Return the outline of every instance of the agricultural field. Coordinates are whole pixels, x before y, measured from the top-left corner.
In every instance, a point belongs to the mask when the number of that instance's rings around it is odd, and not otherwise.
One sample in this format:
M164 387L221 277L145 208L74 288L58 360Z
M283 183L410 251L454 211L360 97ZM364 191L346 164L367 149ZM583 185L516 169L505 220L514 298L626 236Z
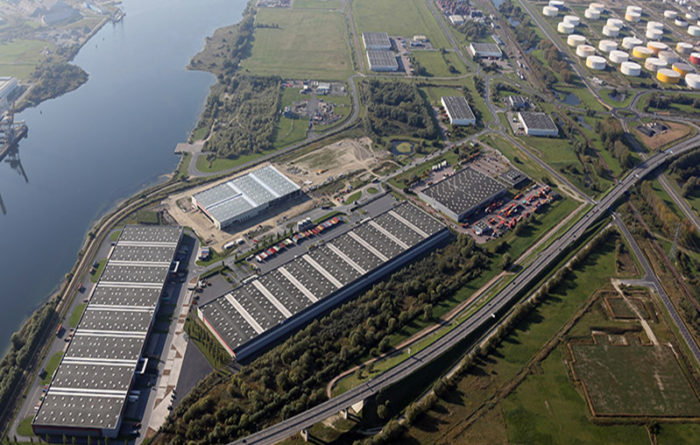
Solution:
M263 8L258 13L256 20L257 26L251 55L242 62L243 71L260 75L270 75L298 79L337 80L346 80L353 72L346 22L343 16L337 12L309 9L279 9Z
M432 44L433 48L450 48L451 46L439 25L430 11L424 0L385 0L381 1L371 0L355 0L352 5L358 36L365 32L386 32L391 36L411 37L415 35L425 35ZM386 19L391 16L391 20Z
M320 9L339 9L341 6L341 0L293 0L293 8L297 8L301 9L305 8Z
M12 40L14 41L0 43L0 76L10 76L19 78L21 80L27 80L36 67L42 59L42 51L46 48L52 48L53 45L43 41L35 40Z
M424 75L428 77L451 77L465 75L466 69L463 63L455 52L449 51L443 54L439 51L432 51L416 50L412 52L412 56L426 70ZM455 71L451 72L449 67L453 67Z

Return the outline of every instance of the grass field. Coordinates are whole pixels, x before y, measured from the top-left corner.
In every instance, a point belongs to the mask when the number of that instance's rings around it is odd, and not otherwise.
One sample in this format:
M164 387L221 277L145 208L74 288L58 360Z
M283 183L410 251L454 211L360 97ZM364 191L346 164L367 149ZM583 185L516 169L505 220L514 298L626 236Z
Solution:
M53 45L43 41L35 40L18 40L0 43L0 76L9 76L16 77L22 80L27 80L42 58L41 52L47 47L53 48Z
M339 9L341 5L341 0L293 0L293 8L302 8L325 9Z
M75 328L78 324L83 313L86 307L86 303L82 303L78 305L77 305L71 314L69 318L69 323L68 323L71 328Z
M107 259L103 259L99 261L98 260L98 264L94 271L90 276L90 281L93 283L97 283L107 263Z
M51 379L59 364L63 355L63 351L59 351L54 354L48 361L44 369L44 374L42 378L42 384L45 385L49 384Z
M222 158L216 158L210 164L205 156L198 156L196 163L196 168L198 171L206 173L219 172L236 167L245 163L259 158L263 156L274 152L276 150L271 150L261 153L257 153L240 156L234 159Z
M34 436L33 429L32 431L31 424L34 416L28 416L22 420L19 424L17 428L17 433L24 437L29 437Z
M344 18L338 12L307 9L277 9L263 8L257 13L256 24L271 27L257 27L251 55L242 62L243 71L261 75L273 75L297 79L346 80L353 72L347 28Z
M426 76L431 77L451 77L463 75L466 71L466 68L456 53L449 51L443 54L439 51L421 51L417 50L412 52L412 57L416 59L426 70ZM451 73L449 69L450 64L458 71Z
M357 31L360 36L364 32L386 32L391 36L413 37L415 35L424 35L431 41L433 48L450 48L451 46L439 25L423 0L355 0L352 4Z

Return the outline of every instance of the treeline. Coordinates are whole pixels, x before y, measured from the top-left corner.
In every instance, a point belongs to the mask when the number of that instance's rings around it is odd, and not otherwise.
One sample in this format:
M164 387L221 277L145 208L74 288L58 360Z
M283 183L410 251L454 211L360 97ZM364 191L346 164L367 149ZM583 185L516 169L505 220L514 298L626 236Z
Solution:
M604 148L612 154L620 163L623 168L631 168L634 164L634 159L630 150L624 141L625 136L625 132L619 120L613 117L609 117L604 121L597 121L595 129L596 133L600 136Z
M548 40L542 40L538 46L548 64L549 69L547 69L543 79L548 88L557 82L555 73L558 73L563 83L571 84L574 79L574 75L569 66L563 59L562 54L552 42Z
M681 191L682 195L685 197L691 196L700 189L700 150L696 150L683 155L670 164L670 171L682 181L685 181Z
M640 195L642 203L640 210L644 215L644 219L667 237L673 240L680 223L679 244L684 247L695 250L698 243L697 234L693 225L686 219L681 220L666 203L654 190L650 181L643 181L640 187Z
M190 444L214 444L225 443L290 417L326 400L325 385L334 377L368 355L376 356L391 349L389 338L419 317L432 318L433 307L482 274L492 260L468 235L458 235L451 243L396 273L357 298L309 325L272 350L263 355L227 381L206 390L197 387L187 403L180 404L166 421L154 443L179 445Z
M52 55L46 57L35 69L31 74L30 81L33 85L26 97L26 102L21 106L34 106L45 100L52 99L74 90L87 81L88 75L83 69L68 62L75 56L76 48L70 47L58 47Z
M0 406L9 407L10 398L17 387L28 365L33 354L37 348L44 332L55 320L55 299L44 305L42 309L35 312L30 319L20 330L12 335L9 350L0 363Z
M472 20L467 20L461 25L457 27L458 31L463 34L468 42L476 41L482 38L486 35L488 29L485 23Z
M517 39L525 51L526 50L536 47L540 40L540 38L531 23L530 17L526 15L520 7L514 5L511 0L505 0L499 8L499 12L505 17L519 22L519 25L513 27Z
M275 77L258 77L237 75L230 79L220 94L213 94L208 98L205 110L197 128L211 128L213 136L204 144L204 150L219 157L232 158L253 153L259 153L273 148L273 138L280 98L280 79Z
M377 80L361 83L361 92L363 101L366 105L369 113L363 120L366 133L371 136L391 136L401 134L405 134L415 138L436 140L438 136L437 128L428 110L428 106L415 85L401 82L385 82Z
M672 104L692 106L695 109L700 109L700 99L696 97L690 96L683 94L678 94L671 96L656 92L651 94L648 101L644 107L644 111L648 113L650 106L656 109L665 110L670 109Z

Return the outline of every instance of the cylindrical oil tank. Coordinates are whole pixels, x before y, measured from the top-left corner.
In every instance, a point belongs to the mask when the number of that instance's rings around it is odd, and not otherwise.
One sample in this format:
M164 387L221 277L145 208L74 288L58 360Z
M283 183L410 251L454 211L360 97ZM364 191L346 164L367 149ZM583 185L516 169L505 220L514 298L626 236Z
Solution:
M606 25L610 26L614 26L620 28L624 25L624 22L622 20L614 18L609 18L606 23Z
M677 72L682 76L680 77L684 77L689 73L693 72L694 70L692 66L686 63L681 62L677 62L672 65L672 69Z
M667 51L662 51L658 53L658 58L668 64L672 64L678 62L680 59L678 55L672 51L666 50Z
M608 53L617 49L618 46L616 42L611 40L601 40L598 47L601 52Z
M683 42L678 42L676 46L676 51L677 51L681 54L682 54L686 55L691 53L693 48L693 45L689 43Z
M661 42L648 42L647 47L651 50L652 50L655 55L658 55L660 52L668 50L668 46L665 44Z
M641 45L643 44L643 41L634 37L624 37L622 41L621 47L628 50Z
M624 75L632 77L636 77L640 75L641 71L641 67L638 63L626 61L628 62L622 62L620 70Z
M568 23L562 22L560 22L557 27L559 33L566 34L572 34L574 30L574 26Z
M686 27L688 26L688 22L685 21L685 20L678 18L674 20L674 22L676 26L681 27Z
M626 12L625 16L625 20L629 22L638 23L641 19L641 14L636 12Z
M603 35L607 36L608 37L615 37L619 36L620 30L620 28L615 26L607 25L603 27L602 31Z
M692 73L686 75L685 80L686 83L688 87L695 89L700 89L700 75Z
M685 14L685 18L689 21L694 21L698 20L698 15L692 12L689 12Z
M677 18L678 14L676 11L670 10L665 10L664 12L664 16L665 18L670 20L674 20Z
M694 26L689 26L687 31L689 35L696 37L700 36L700 27L698 26L696 26L692 25Z
M558 11L559 11L556 7L548 6L544 6L543 9L543 15L547 17L555 17L558 15Z
M610 62L616 64L622 64L623 62L627 62L629 59L629 54L623 51L615 50L614 50L610 52L609 57Z
M580 23L580 19L578 16L570 15L565 15L563 18L563 23L568 23L574 26L574 27L579 25Z
M575 48L585 43L586 39L584 36L575 34L573 34L568 36L567 40L567 44L570 46Z
M606 60L602 57L593 55L586 58L586 66L591 69L596 70L604 70L606 66Z
M634 48L632 53L633 57L640 59L645 59L651 57L654 53L652 50L646 47L642 46L638 46Z
M562 9L564 6L564 2L560 0L550 0L548 5L554 7L558 9Z
M652 28L653 29L648 29L646 32L646 36L648 39L657 40L662 38L663 34L663 30Z
M596 10L591 9L587 9L586 11L585 9L584 16L588 19L593 20L597 20L600 18L601 12Z
M647 24L646 29L658 29L662 30L665 28L664 27L663 23L656 21L648 21Z
M633 6L629 6L626 8L626 12L634 12L640 14L642 13L642 9L641 7L632 5Z
M669 84L674 84L678 83L681 77L679 73L671 69L662 68L657 71L657 79L661 82Z
M700 53L696 52L694 52L689 56L689 60L692 64L696 65L700 65Z
M605 5L604 5L600 3L590 3L589 8L590 10L594 10L597 11L601 13L605 10Z
M667 67L667 63L657 58L653 57L650 57L645 60L645 68L651 72L655 72L662 68L663 68Z
M576 48L576 55L582 58L586 58L590 56L595 54L595 49L593 46L589 45L581 45Z

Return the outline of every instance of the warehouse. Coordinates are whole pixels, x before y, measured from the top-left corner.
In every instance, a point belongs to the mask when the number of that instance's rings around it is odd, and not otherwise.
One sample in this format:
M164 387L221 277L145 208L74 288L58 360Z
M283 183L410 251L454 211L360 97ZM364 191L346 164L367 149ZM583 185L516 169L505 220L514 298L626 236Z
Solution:
M366 32L362 34L363 40L366 50L390 50L392 46L388 34L384 32Z
M410 203L402 203L372 219L366 219L350 231L235 289L231 292L197 309L197 315L228 352L239 361L252 356L261 350L286 337L295 330L351 297L451 236L443 224Z
M10 77L0 77L0 101L5 100L9 100L9 95L10 97L14 91L18 89L18 82L16 78Z
M549 136L554 137L558 136L558 128L550 116L545 113L537 112L518 112L518 118L524 129L526 134L530 136Z
M479 43L472 42L468 47L470 54L474 57L497 59L502 58L502 52L500 48L497 44L489 43Z
M399 66L395 55L392 51L382 50L367 50L367 56L370 70L381 72L394 72L398 70Z
M469 167L467 167L451 176L425 189L418 193L419 197L432 207L456 221L462 221L470 214L506 193L507 189L502 184L490 177Z
M446 111L451 124L457 126L463 126L474 125L476 122L475 115L464 97L460 96L447 96L441 98L441 102Z
M506 184L511 188L520 188L530 181L529 177L521 172L513 168L512 168L504 172L499 175L499 179Z
M90 436L117 438L135 375L143 369L142 354L154 321L173 260L182 236L182 227L126 226L118 239L102 275L90 298L72 339L52 379L49 387L32 423L32 429L36 435Z
M220 230L232 224L250 219L265 210L291 197L299 195L302 189L272 166L267 166L203 191L192 196L192 206L202 211L215 225Z

